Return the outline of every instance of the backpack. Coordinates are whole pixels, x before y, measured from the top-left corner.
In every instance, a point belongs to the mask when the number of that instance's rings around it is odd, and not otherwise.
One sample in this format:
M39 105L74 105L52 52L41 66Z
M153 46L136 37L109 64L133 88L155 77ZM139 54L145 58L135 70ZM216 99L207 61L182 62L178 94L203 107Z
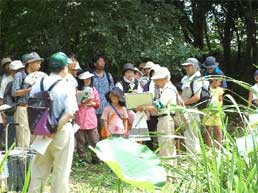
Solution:
M12 107L13 108L15 108L17 104L17 100L15 96L14 98L12 95L12 91L13 81L10 81L7 85L4 91L3 102L3 103L8 105Z
M58 119L55 118L53 112L53 100L50 95L51 90L55 87L60 80L55 81L47 90L44 90L44 86L43 84L44 78L42 78L40 82L40 89L41 91L37 93L32 97L29 98L28 103L28 109L27 107L28 115L29 125L31 132L35 135L49 135L56 132L57 131L57 127L58 121L62 115L62 112L61 114L58 118Z
M201 90L200 97L199 101L191 105L195 107L196 107L200 110L206 108L210 102L211 98L211 95L209 87L207 88L204 87L203 81L202 80L202 85ZM191 83L190 82L190 86L192 94L191 98L193 95L194 97L194 92L193 87L194 81L200 78L201 77L194 77Z

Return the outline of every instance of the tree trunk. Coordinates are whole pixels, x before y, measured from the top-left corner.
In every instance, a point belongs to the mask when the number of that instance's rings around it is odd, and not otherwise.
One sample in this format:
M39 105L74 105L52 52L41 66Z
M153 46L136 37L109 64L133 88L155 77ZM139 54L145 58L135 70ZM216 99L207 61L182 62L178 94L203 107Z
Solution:
M231 48L232 32L232 21L233 23L232 14L232 10L229 5L228 7L228 11L226 13L224 27L224 36L223 40L224 62L228 68L227 70L229 74L233 74L234 68L234 66L230 65L231 52Z

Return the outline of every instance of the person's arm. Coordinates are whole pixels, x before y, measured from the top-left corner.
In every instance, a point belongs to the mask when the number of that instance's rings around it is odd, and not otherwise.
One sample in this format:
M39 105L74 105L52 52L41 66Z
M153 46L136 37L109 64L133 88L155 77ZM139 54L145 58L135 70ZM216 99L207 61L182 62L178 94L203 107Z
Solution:
M94 98L88 102L90 103L87 104L87 106L91 106L95 108L96 109L98 109L100 105L100 100L99 95L96 89L94 88L93 87L93 92Z
M249 92L248 101L248 106L249 108L252 104L253 97L253 93L251 92Z
M192 91L193 95L191 98L186 99L182 102L184 102L184 105L191 105L197 103L200 99L201 90L203 85L203 82L199 81L194 81L192 84L192 89L190 85L190 87Z
M143 111L147 111L152 113L153 112L158 112L158 109L154 106L147 106L141 105L137 107L136 110L137 111L142 112Z
M15 93L15 97L19 96L23 96L31 91L31 87L29 88L21 89L16 91Z
M24 88L24 89L22 88L23 80L23 76L21 72L19 72L15 74L12 87L12 96L14 97L23 96L31 91L31 87L29 88Z
M190 105L195 103L199 101L200 99L200 94L198 93L196 94L190 98L185 100L184 101L184 105Z
M128 131L129 133L128 126L128 119L126 118L127 119L123 119L124 131L124 136L127 137L128 137Z
M57 131L58 129L58 131L62 129L66 123L68 123L72 118L73 120L74 116L72 113L66 112L61 116L61 117L58 122Z

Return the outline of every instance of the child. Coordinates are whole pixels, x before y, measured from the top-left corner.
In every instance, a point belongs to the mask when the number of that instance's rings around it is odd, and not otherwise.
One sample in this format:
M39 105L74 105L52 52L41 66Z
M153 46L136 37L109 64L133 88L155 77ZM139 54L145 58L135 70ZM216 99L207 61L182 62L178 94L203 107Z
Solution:
M105 108L102 115L101 119L105 120L104 121L104 129L106 130L107 136L121 136L128 137L128 116L126 108L124 107L125 103L122 90L117 87L114 87L110 92L106 93L106 98L110 105Z
M222 107L223 101L223 95L224 93L223 88L220 87L222 80L217 78L215 78L211 80L210 85L210 90L212 98L211 99L209 106L206 110L207 110L207 114L203 117L203 122L206 128L205 131L205 142L210 148L212 144L211 139L212 132L214 132L215 139L218 143L217 148L220 149L220 145L218 144L222 144L222 132L221 128L222 124L222 120L220 112L218 112L218 109Z
M254 74L254 78L256 82L256 83L251 87L255 92L250 91L249 94L248 100L248 104L249 108L252 104L257 107L258 107L258 70L256 70Z
M86 71L78 76L78 79L83 81L83 83L81 87L77 93L77 98L79 105L79 110L76 114L76 122L80 127L80 128L76 134L77 148L78 153L81 160L81 161L85 162L86 154L84 150L85 140L85 134L89 140L89 144L94 148L99 140L99 136L97 128L97 119L95 111L100 105L100 101L98 92L97 92L96 88L91 86L91 79L94 75ZM95 154L96 153L92 153L92 162L93 164L98 163L98 160Z

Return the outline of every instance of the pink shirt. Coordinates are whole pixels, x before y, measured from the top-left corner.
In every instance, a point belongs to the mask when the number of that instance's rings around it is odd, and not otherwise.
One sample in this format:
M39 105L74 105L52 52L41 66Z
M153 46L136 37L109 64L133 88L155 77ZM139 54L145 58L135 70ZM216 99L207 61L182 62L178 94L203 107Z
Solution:
M77 111L76 116L76 122L80 127L80 129L84 129L88 130L93 129L97 127L97 119L95 110L100 107L100 100L99 95L96 89L93 87L92 101L96 103L96 107L88 106L81 104L79 106L79 111Z
M108 129L111 133L112 134L123 134L124 130L124 126L122 118L123 119L127 119L128 117L127 111L125 107L121 107L117 109L118 113L120 114L121 118L120 118L111 106L109 106L105 108L102 114L101 120L102 119L106 121L107 121L108 125Z

